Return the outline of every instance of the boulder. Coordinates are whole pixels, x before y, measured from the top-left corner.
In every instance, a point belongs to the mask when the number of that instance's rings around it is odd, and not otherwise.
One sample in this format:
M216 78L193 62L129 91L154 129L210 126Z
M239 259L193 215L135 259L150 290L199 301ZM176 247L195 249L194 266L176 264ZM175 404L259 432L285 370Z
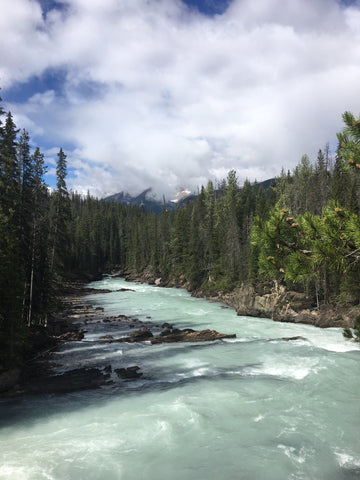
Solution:
M161 332L159 336L154 337L152 333L148 328L144 327L144 328L136 331L133 335L116 340L113 342L122 342L133 343L141 341L150 341L152 345L165 342L167 343L184 342L198 342L213 341L228 338L236 338L236 334L222 334L214 330L209 330L195 331L191 329L186 329L182 330L178 329L166 329Z
M71 332L67 332L59 336L59 341L64 342L77 341L81 341L84 337L85 330L78 330L80 331Z
M176 329L171 333L167 335L161 335L150 340L152 344L162 343L189 342L198 342L213 341L223 339L232 338L236 338L236 334L222 334L214 330L210 330L208 329L200 331L195 331L191 329L187 329L181 330Z
M166 322L162 324L161 327L164 328L172 329L173 327L172 325Z
M161 337L170 335L171 333L172 335L172 330L168 328L165 328L160 334Z
M14 369L7 370L1 373L0 374L0 393L6 392L7 391L14 387L18 384L20 377L20 369L16 368L12 368Z
M307 341L307 339L301 336L296 336L292 337L285 337L281 338L281 340L286 341L293 341L300 340Z
M153 335L149 328L145 327L144 328L137 330L131 335L131 337L133 340L134 341L141 341L146 340L152 337L153 337Z
M69 393L69 392L99 388L101 386L109 383L110 374L102 372L96 368L78 368L66 372L62 374L48 377L40 377L37 379L32 379L31 383L22 385L26 393Z
M140 372L140 367L136 366L130 366L132 367L123 368L119 368L114 370L118 377L124 379L128 380L137 379L143 376L142 372Z
M306 294L287 290L284 286L274 282L273 284L267 283L254 285L244 284L229 293L214 292L199 290L192 293L193 296L204 298L222 303L235 309L238 315L268 318L281 322L303 323L312 325L323 328L333 327L342 328L353 328L355 316L360 314L360 305L323 305L319 308L316 307L313 298L307 296Z

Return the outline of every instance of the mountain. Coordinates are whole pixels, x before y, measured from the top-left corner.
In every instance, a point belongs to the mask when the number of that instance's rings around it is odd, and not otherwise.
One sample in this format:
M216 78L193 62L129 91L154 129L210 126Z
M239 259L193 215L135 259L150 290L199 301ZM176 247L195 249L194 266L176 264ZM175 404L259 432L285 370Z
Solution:
M164 196L162 201L157 199L155 195L152 192L152 188L148 188L138 195L139 196L133 197L127 193L121 192L114 194L103 199L106 201L111 201L118 202L132 206L142 207L148 212L152 212L158 215L163 209L165 205L165 210L174 210L176 206L182 203L187 199L194 197L189 190L184 190L180 191L172 201L166 201Z
M177 206L182 204L188 200L192 200L196 195L191 193L188 189L183 189L177 193L173 200L166 201L164 195L162 201L157 199L155 195L152 192L152 188L148 188L134 198L129 194L124 192L120 192L104 198L105 201L111 201L118 202L132 206L143 207L148 213L151 212L158 214L162 211L164 207L168 211L174 210ZM263 186L266 195L268 194L270 185L277 180L273 179L269 179L258 183L258 187Z

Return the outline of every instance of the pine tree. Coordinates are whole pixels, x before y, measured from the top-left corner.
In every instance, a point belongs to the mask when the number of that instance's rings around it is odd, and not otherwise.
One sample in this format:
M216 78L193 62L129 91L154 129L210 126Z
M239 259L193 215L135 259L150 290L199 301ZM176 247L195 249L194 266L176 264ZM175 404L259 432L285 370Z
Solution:
M200 194L198 196L187 209L190 213L189 226L188 255L187 256L186 270L187 278L190 282L191 289L195 289L200 287L204 280L206 280L208 259L207 254L208 250L206 246L207 239L205 222L206 214L206 205L205 200L206 196L204 187L202 188Z
M340 153L350 169L352 169L355 174L355 194L356 213L360 213L360 116L357 120L351 112L346 111L342 116L345 126L342 132L337 134L340 145Z
M238 181L235 170L232 170L228 173L225 194L221 200L218 222L222 224L223 236L222 249L220 254L222 261L223 272L227 280L229 288L238 280L239 276L240 250L241 252L240 241L240 232L238 223L239 205L239 192Z
M66 183L67 169L66 156L61 147L58 156L56 172L57 183L57 187L52 197L51 216L51 227L50 231L51 235L50 272L56 289L60 287L65 277L66 270L68 263L68 257L66 253L69 242L68 235L68 224L70 217L70 201Z
M22 323L23 273L23 266L21 261L20 234L20 180L19 167L16 154L17 143L16 138L18 132L10 112L8 112L4 126L1 130L0 149L0 289L2 293L0 305L0 362L10 363L18 361L18 352L23 342L24 336L24 331Z
M31 274L32 228L32 219L34 207L34 173L32 159L30 152L29 136L27 132L23 130L20 137L17 148L17 156L19 168L19 186L20 194L19 217L20 226L19 233L21 256L21 261L24 270L23 311L23 319L28 318L30 278Z
M216 194L214 190L213 183L209 180L205 192L205 201L206 211L204 220L204 224L206 243L205 241L206 249L206 263L207 279L209 283L213 283L215 281L219 254L219 248L218 239L216 233L216 223L215 210Z
M33 202L31 216L31 238L30 245L31 257L29 273L29 294L28 303L27 322L29 326L35 324L43 324L47 309L48 309L50 283L48 263L48 251L49 229L48 221L49 199L48 190L43 178L46 171L44 160L44 156L37 147L32 155L33 175Z

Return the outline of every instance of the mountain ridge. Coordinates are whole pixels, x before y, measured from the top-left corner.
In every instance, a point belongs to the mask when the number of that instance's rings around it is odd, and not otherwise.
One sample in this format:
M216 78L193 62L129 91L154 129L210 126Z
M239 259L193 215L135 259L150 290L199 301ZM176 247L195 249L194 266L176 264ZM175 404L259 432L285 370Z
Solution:
M184 203L185 201L194 197L194 194L187 190L188 194L181 196L178 192L179 198L175 200L166 201L164 195L162 200L158 200L155 195L151 195L152 189L150 186L138 195L134 197L127 193L122 191L109 196L103 199L106 201L113 201L117 202L131 206L143 207L148 213L152 212L158 215L165 208L167 211L175 209L177 205Z
M138 196L133 196L126 192L122 191L106 197L103 199L106 201L112 202L117 202L131 206L143 207L148 213L152 212L158 214L162 212L164 208L168 211L175 210L177 206L183 204L187 201L190 201L198 195L193 193L188 190L184 189L178 192L175 197L174 200L166 201L164 194L162 200L158 200L155 195L151 195L152 187L150 187L141 192ZM258 187L262 186L267 194L271 184L276 180L272 178L257 183Z

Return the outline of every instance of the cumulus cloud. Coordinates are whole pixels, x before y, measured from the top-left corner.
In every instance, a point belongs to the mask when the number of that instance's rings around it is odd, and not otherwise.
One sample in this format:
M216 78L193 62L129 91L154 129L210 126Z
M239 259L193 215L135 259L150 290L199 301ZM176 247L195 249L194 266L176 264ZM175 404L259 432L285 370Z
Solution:
M282 166L291 170L305 152L312 156L329 141L335 143L335 133L341 129L341 114L345 109L360 113L360 6L358 2L346 7L336 0L233 0L222 15L207 16L177 0L61 0L62 7L43 13L37 0L4 0L0 22L0 80L5 101L7 89L58 72L64 82L32 94L26 101L11 103L10 108L39 144L66 145L73 188L102 196L122 190L137 193L151 185L159 194L173 195L180 186L194 190L209 179L222 179L230 168L236 169L240 180L262 180L278 175Z

